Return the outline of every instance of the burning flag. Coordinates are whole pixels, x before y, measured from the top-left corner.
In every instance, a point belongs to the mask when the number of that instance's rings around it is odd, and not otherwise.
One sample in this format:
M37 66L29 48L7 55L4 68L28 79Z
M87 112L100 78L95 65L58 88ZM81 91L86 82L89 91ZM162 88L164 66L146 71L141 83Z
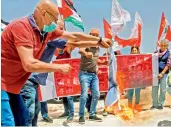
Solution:
M109 70L109 90L106 97L105 102L106 109L107 111L109 107L111 107L118 102L119 98L119 93L117 89L116 82L116 76L117 66L116 57L115 57L113 48L110 48L110 55Z
M116 87L116 73L117 69L116 71L117 67L116 58L114 54L115 47L113 45L113 48L110 48L110 54L109 69L108 68L109 72L109 90L106 96L105 103L105 110L108 112L113 113L114 111L114 106L115 104L117 108L117 105L116 105L119 99L119 95L118 91ZM112 39L112 32L111 27L105 19L103 19L104 29L104 33L106 38ZM108 56L107 57L108 59Z

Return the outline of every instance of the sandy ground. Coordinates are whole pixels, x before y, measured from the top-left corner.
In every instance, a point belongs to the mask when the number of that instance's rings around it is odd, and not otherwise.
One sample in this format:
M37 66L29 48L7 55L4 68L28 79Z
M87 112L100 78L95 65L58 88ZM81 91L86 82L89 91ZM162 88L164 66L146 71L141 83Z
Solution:
M97 115L103 119L103 122L97 122L89 121L88 118L88 113L86 113L86 122L84 125L80 125L78 122L78 113L79 103L77 102L75 102L75 117L73 123L70 123L66 125L64 121L67 119L65 118L58 118L63 112L63 105L61 104L48 104L49 112L49 116L53 119L53 123L47 123L42 121L41 114L39 117L38 125L41 126L84 126L127 126L157 126L158 122L164 120L171 120L171 107L170 109L171 101L171 96L167 94L166 99L165 105L163 110L156 110L158 109L153 110L149 110L151 106L152 101L151 98L151 90L150 88L146 88L146 89L141 91L141 104L143 108L143 111L140 112L135 115L134 119L133 119L129 121L124 121L122 120L118 117L113 115L109 115L106 117L102 116L102 113L104 105L104 101L102 100L99 101L97 109ZM123 99L125 100L121 100L126 104L127 104L127 99Z

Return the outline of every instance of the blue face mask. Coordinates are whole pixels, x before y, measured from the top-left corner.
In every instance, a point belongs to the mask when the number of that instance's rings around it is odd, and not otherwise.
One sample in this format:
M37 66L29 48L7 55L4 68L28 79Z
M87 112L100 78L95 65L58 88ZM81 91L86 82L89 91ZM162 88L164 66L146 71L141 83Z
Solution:
M54 31L56 29L57 25L53 22L49 25L50 26L44 25L43 31L45 32L49 32L47 33Z

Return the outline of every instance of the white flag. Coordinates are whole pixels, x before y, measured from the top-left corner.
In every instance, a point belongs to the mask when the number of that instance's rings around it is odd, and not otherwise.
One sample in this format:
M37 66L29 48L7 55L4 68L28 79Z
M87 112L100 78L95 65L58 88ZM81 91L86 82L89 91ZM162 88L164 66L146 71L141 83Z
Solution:
M129 12L123 9L122 8L118 2L117 0L112 0L112 4L111 19L111 25L113 29L113 30L117 32L121 30L122 28L126 23L126 22L131 21L131 17Z
M138 13L137 11L135 14L134 28L133 26L132 32L130 38L138 38L138 33L141 31L138 31L138 24L141 25L141 29L143 24L142 19Z

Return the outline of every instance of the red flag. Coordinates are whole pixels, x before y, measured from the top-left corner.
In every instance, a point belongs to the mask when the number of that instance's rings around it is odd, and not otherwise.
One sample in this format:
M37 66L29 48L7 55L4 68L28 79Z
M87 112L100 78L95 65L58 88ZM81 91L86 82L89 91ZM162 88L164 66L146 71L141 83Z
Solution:
M135 17L134 27L132 32L130 38L126 40L124 39L122 39L117 36L115 36L115 41L119 42L118 43L118 45L123 46L121 47L132 46L136 46L140 47L142 35L142 24L143 26L142 20L139 14L136 12Z
M159 41L164 29L166 24L166 20L164 15L164 11L162 14L160 26L158 36L158 41Z
M168 29L168 30L166 34L166 39L170 41L171 41L171 29L169 24Z
M135 46L136 42L137 44L139 40L136 38L132 38L125 40L127 39L123 39L119 38L116 34L115 37L115 39L113 40L117 41L118 45L122 46L123 48L127 46Z
M103 20L104 26L104 30L105 38L107 38L111 39L112 37L112 32L111 27L108 22L104 19Z
M142 30L142 25L140 24L138 24L138 37L137 42L133 45L136 46L140 47L141 42Z

